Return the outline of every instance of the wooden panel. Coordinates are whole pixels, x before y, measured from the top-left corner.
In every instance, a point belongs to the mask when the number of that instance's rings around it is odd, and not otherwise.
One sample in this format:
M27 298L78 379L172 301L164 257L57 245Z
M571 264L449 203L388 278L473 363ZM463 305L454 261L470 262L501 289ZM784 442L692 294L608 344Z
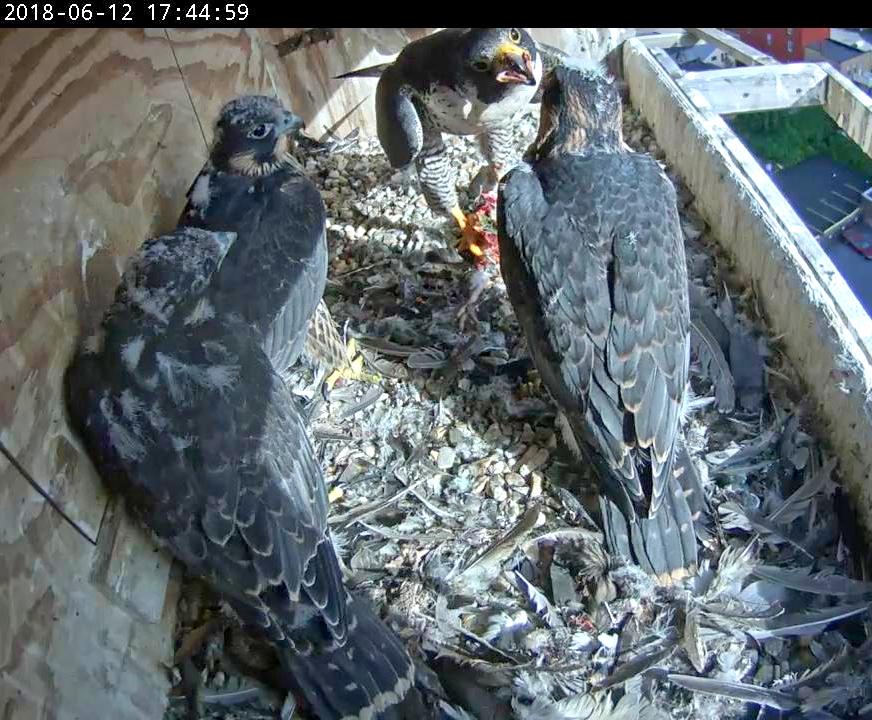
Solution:
M211 144L214 122L222 105L237 96L247 94L263 94L277 97L286 104L290 104L290 91L283 65L279 60L273 43L266 38L263 30L249 29L206 30L175 29L167 32L207 143ZM205 161L205 151L200 156Z
M659 47L649 48L652 54L672 78L677 79L683 77L686 73L664 49Z
M688 73L677 82L684 91L697 90L706 98L711 109L720 114L727 114L781 109L793 107L818 106L825 102L827 74L817 65L808 63L798 63L778 66L765 65Z
M820 246L762 168L700 93L691 90L688 98L641 43L631 39L624 45L624 64L633 102L653 128L659 143L695 195L698 208L710 224L717 239L735 259L738 268L756 288L773 332L783 335L790 358L802 376L823 422L821 429L833 445L846 486L852 494L866 528L872 530L872 322Z
M28 485L17 470L0 457L0 718L102 717L160 718L168 684L159 663L169 658L174 599L162 617L169 562L141 532L122 520L111 526L115 533L99 533L107 501L100 481L66 424L62 400L62 378L77 338L93 329L111 298L127 257L147 237L172 228L184 202L184 193L202 161L205 145L165 31L121 30L19 30L0 33L0 289L0 439L35 481L51 494L91 539L118 551L95 569L95 545L80 536Z
M375 135L374 96L378 79L369 78L334 80L335 75L390 61L409 42L431 33L438 28L336 28L334 40L324 43L313 44L284 56L281 60L286 69L293 110L307 122L307 132L319 138L328 127L338 123L337 130L345 135L358 126L363 134ZM274 45L298 32L302 28L285 28L263 31Z
M105 597L88 580L91 563L90 546L45 504L18 539L0 544L0 716L5 720L37 720L85 718L123 718L127 720L151 720L162 717L169 685L160 663L171 661L176 593L168 593L166 609L158 625L143 623Z
M688 32L704 41L713 45L727 52L737 60L749 66L778 64L778 60L747 44L727 33L715 28L685 28Z
M637 39L650 49L666 49L674 47L691 47L701 42L699 38L687 32L676 32L674 33L661 33L641 36Z
M853 141L859 145L867 155L872 156L872 99L857 88L855 84L826 62L819 65L827 75L825 110Z
M103 509L102 492L63 420L61 382L76 336L94 326L112 296L125 259L147 235L172 227L204 145L164 33L21 30L0 35L0 215L4 218L0 239L0 440L95 539ZM1 460L0 539L16 538L44 502Z

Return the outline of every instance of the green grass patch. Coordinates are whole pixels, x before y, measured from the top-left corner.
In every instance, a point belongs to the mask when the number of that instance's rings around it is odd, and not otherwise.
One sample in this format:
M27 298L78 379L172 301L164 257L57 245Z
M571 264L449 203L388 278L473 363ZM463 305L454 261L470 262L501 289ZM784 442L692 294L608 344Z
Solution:
M758 158L785 167L790 167L810 157L822 154L872 178L872 161L838 126L820 106L794 109L741 114L727 118L728 124Z

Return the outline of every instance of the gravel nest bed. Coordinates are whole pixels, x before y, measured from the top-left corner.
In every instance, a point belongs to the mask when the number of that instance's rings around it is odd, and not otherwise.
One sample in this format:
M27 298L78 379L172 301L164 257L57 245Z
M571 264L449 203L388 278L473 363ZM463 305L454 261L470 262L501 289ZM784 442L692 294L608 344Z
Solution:
M872 594L850 504L840 491L835 463L815 434L815 420L795 371L757 310L754 290L742 286L693 206L693 196L667 165L678 192L692 291L694 334L691 373L692 398L685 423L686 446L712 508L710 522L702 523L701 568L697 576L671 587L658 587L639 571L607 556L591 515L592 479L570 457L554 427L554 409L530 364L495 261L475 270L452 249L453 226L429 214L412 175L392 172L375 140L362 140L350 149L300 158L328 204L330 269L326 299L335 319L362 347L379 380L337 386L326 403L313 392L313 371L301 363L292 382L304 400L331 497L331 522L351 587L369 597L386 615L421 661L423 680L447 693L440 705L446 717L575 719L620 718L872 717L872 627L868 612ZM282 699L242 676L227 658L225 639L219 632L195 658L204 683L205 718L276 718ZM186 583L179 613L179 639L220 610L197 583ZM482 162L471 138L446 138L460 189L468 186ZM652 133L629 106L623 120L626 143L664 161ZM514 125L519 155L535 134L537 111L533 109ZM173 701L165 718L183 718L183 704Z

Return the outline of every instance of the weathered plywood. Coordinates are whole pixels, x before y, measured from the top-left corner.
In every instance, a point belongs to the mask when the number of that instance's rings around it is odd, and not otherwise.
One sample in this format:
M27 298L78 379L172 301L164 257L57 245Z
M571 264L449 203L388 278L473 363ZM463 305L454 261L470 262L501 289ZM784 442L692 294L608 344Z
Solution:
M332 79L337 75L357 69L391 61L408 42L426 36L438 28L336 28L334 38L328 42L313 44L281 57L290 85L291 105L307 124L307 132L319 138L328 127L336 125L339 132L346 134L355 128L367 135L375 135L374 99L377 81L373 78ZM302 28L264 30L264 35L275 45L299 32Z
M263 94L277 97L293 108L286 72L276 53L274 43L269 41L264 30L251 29L203 30L177 29L166 32L198 117L206 142L211 144L216 117L224 103L240 94Z
M852 494L867 528L872 528L872 322L819 245L767 175L701 94L693 90L686 96L640 41L630 40L624 45L624 66L633 102L653 128L659 143L695 195L698 208L746 278L759 290L758 296L774 332L782 335L789 355L801 375L825 425L821 428L835 448L845 485Z
M691 47L701 42L699 38L687 32L682 31L680 32L666 32L655 34L640 36L638 39L647 47L651 49L666 49L674 47Z
M77 335L97 322L113 293L125 259L144 237L171 225L203 146L178 70L163 33L23 30L0 35L0 217L0 368L0 437L10 451L95 539L103 509L102 493L64 423L61 399L61 378ZM0 540L17 537L43 503L4 463L0 468L5 480L0 491Z
M810 63L797 63L786 65L759 65L748 67L687 73L677 84L687 92L698 91L704 96L713 111L722 114L764 111L798 107L823 105L826 95L827 75L820 66Z
M819 65L827 75L826 96L824 106L825 110L853 141L859 145L867 155L872 156L872 98L859 90L855 84L828 63L823 63Z
M87 543L45 504L17 539L0 544L0 716L5 720L69 720L89 718L121 718L133 720L153 720L162 716L168 684L161 663L171 660L175 595L171 596L159 625L143 623L104 597L88 579L91 563Z
M758 65L771 65L778 64L778 60L747 44L727 33L716 28L685 28L686 31L704 41L709 43L730 54L737 60L749 66Z
M649 48L652 54L671 77L675 79L683 77L686 73L664 49L659 47Z
M127 257L146 237L172 228L184 202L184 193L202 162L206 147L165 30L12 30L0 34L0 293L0 439L32 477L55 498L92 542L79 535L29 486L17 470L0 457L0 718L160 718L168 686L160 662L169 659L174 600L163 612L169 561L143 534L123 520L107 524L114 532L101 532L107 501L102 485L67 425L62 400L62 378L77 338L93 329L111 298ZM115 552L100 556L93 541Z

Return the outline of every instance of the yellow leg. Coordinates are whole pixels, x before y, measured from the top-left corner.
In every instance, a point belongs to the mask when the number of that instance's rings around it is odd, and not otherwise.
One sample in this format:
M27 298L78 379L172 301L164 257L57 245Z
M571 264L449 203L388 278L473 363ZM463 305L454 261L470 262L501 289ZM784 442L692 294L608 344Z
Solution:
M481 257L484 255L483 244L483 236L481 230L477 225L475 215L465 215L459 207L457 205L449 212L458 224L461 234L456 246L459 252L467 251L476 257Z

